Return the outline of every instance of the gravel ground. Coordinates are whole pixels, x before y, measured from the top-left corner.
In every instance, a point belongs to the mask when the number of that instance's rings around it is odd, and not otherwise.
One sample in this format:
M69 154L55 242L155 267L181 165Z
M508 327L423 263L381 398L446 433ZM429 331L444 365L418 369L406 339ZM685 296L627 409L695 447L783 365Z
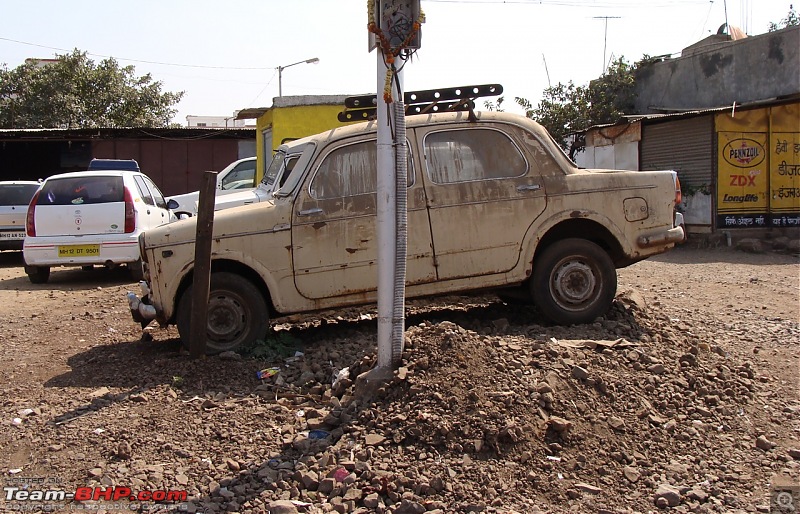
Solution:
M800 266L797 256L773 252L754 254L727 249L699 249L686 246L619 271L619 293L611 312L591 325L551 327L528 306L508 305L488 295L409 302L405 354L393 380L367 401L355 391L354 378L374 363L376 330L373 311L356 309L280 320L266 342L247 355L228 354L192 361L181 351L175 328L142 330L130 319L123 293L133 287L124 271L55 269L48 285L29 284L17 252L0 252L0 365L5 378L0 395L0 442L4 492L0 510L126 509L142 511L187 510L191 512L376 512L380 513L463 512L769 512L771 500L800 508L800 496L777 496L781 487L800 489ZM19 491L58 490L88 494L96 487L120 493L187 493L186 501L116 501L20 501ZM275 367L278 372L259 380L255 372Z

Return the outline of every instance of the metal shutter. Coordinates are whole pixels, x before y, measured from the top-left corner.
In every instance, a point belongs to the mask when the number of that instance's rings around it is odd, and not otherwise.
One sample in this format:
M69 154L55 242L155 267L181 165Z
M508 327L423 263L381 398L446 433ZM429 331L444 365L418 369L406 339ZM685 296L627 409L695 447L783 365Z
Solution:
M644 124L641 146L641 170L662 170L667 169L677 171L681 184L693 186L713 185L714 169L714 151L713 146L714 120L712 115L679 120L648 124Z

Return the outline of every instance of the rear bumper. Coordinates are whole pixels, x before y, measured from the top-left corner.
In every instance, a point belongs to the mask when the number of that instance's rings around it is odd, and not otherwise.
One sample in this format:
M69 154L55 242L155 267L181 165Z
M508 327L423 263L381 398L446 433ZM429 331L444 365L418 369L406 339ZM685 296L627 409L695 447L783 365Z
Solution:
M73 266L119 264L132 263L140 259L138 241L139 232L111 236L107 235L97 237L85 236L78 238L29 237L24 240L23 251L25 263L31 266ZM98 245L100 251L94 255L78 256L74 255L59 257L59 247L74 246L85 247L90 245Z
M126 297L128 302L132 317L134 321L145 325L157 318L157 312L155 306L149 304L149 288L144 280L139 283L143 293L141 298L137 297L135 293L131 292L126 292Z
M0 250L22 250L25 233L24 229L20 229L0 228Z
M673 244L681 242L685 240L685 234L682 226L678 226L662 232L653 234L639 236L637 239L637 245L641 248L649 248Z

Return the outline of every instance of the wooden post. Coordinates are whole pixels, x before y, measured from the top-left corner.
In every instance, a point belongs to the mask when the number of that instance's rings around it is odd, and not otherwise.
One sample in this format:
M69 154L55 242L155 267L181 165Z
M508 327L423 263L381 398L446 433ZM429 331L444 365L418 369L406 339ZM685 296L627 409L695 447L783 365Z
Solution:
M206 171L203 176L202 182L199 194L196 232L195 255L195 260L192 291L192 306L190 330L190 346L189 351L192 358L198 358L206 354L208 314L208 303L210 291L211 253L217 172Z

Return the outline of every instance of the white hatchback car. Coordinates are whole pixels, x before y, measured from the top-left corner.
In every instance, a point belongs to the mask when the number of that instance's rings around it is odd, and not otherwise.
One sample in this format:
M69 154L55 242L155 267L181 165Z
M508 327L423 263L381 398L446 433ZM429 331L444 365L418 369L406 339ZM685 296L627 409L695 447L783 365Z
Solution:
M22 250L25 233L25 221L28 204L41 183L33 181L0 181L0 250Z
M26 273L32 283L46 283L52 266L81 266L104 265L110 268L125 263L136 281L142 277L138 238L143 231L165 224L177 219L168 208L162 193L149 177L140 172L116 170L76 172L54 175L46 179L32 199L28 209L23 253Z

